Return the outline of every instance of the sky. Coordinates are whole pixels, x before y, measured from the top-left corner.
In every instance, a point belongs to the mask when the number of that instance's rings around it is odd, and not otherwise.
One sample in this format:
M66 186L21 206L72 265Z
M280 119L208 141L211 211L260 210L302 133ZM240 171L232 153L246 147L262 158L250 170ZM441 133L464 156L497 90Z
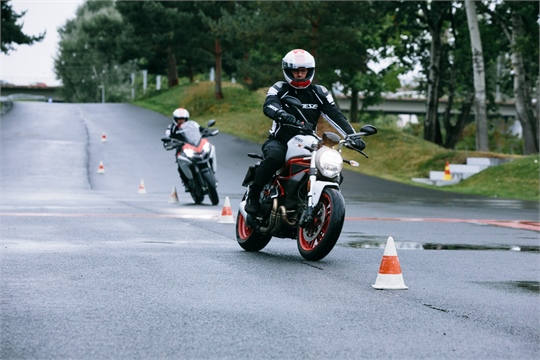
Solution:
M23 24L22 31L29 36L37 36L46 31L45 38L40 42L36 42L31 45L15 45L15 49L10 51L8 55L0 52L0 80L16 85L30 85L40 81L50 86L60 86L60 81L56 79L54 71L54 58L57 54L59 38L57 29L65 24L67 20L74 19L77 8L84 3L84 0L11 0L10 5L17 14L27 10L25 15L18 20L17 24Z
M39 82L51 86L60 86L61 82L57 80L54 71L54 58L57 54L59 38L57 29L65 24L67 20L75 18L77 8L84 3L84 0L10 0L11 7L18 15L25 11L27 12L16 24L23 24L22 32L30 36L37 36L46 30L46 35L44 39L31 45L15 45L15 49L10 51L8 55L0 52L0 80L16 85L30 85ZM412 81L412 75L399 76L403 83Z

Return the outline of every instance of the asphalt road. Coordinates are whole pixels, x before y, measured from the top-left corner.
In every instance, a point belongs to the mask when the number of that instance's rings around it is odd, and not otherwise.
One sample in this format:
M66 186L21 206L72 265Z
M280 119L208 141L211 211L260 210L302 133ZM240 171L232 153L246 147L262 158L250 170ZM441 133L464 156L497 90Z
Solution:
M172 153L164 150L160 142L170 118L126 104L71 104L18 102L1 118L0 359L447 359L535 359L540 356L539 247L539 208L537 203L466 196L407 186L347 171L342 189L347 205L347 218L336 248L321 262L307 262L300 257L294 241L274 238L261 253L246 253L235 243L235 225L219 223L225 197L229 197L234 215L245 188L240 185L248 165L254 162L244 154L258 150L260 146L222 134L210 139L218 149L219 206L211 206L208 199L198 207L181 188ZM373 288L388 236L394 237L406 290L377 290ZM178 189L179 203L169 203L173 185ZM147 193L137 193L142 179ZM369 161L377 161L368 144ZM96 172L102 161L105 173Z

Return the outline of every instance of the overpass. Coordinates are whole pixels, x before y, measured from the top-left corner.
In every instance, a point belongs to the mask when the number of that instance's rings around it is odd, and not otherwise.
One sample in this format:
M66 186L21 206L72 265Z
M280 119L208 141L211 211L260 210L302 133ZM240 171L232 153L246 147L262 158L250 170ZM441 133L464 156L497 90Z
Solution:
M10 96L11 100L17 100L17 98L26 99L41 100L46 101L50 98L56 102L62 102L63 100L61 96L59 91L60 87L36 86L14 86L2 85L0 88L0 96L6 97Z
M386 97L380 104L369 106L365 111L372 112L381 112L387 114L404 114L425 115L426 111L426 100L421 98L397 97ZM517 117L515 106L514 102L506 102L502 103L498 103L498 115L505 118L510 118ZM350 99L343 96L337 95L336 101L340 109L346 112L350 112ZM444 113L448 101L443 100L439 100L438 112L439 114ZM471 113L474 114L474 106ZM457 114L458 110L453 112ZM496 115L492 113L488 115Z

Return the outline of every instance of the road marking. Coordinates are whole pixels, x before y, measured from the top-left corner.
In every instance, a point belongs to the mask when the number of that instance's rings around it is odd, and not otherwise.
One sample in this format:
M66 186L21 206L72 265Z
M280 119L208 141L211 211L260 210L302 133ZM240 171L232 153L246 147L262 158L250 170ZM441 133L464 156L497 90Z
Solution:
M0 213L0 216L27 217L107 217L130 218L128 217L137 218L180 218L203 219L219 218L219 213L213 214L149 214L117 214L95 213Z
M351 221L392 221L415 222L426 222L461 223L467 223L485 225L490 225L520 229L536 231L540 232L540 222L524 220L497 220L475 219L464 219L442 218L380 218L358 217L346 217L346 220Z
M484 225L491 225L525 230L540 231L540 222L524 220L500 220L478 219L431 218L388 218L366 217L346 217L345 220L350 221L390 221L413 222L430 222L453 223L466 223ZM218 219L220 213L212 211L212 213L208 212L202 212L199 214L157 214L153 213L143 214L117 214L95 213L41 213L9 212L0 213L0 216L27 217L97 217L140 218L168 218L201 219Z

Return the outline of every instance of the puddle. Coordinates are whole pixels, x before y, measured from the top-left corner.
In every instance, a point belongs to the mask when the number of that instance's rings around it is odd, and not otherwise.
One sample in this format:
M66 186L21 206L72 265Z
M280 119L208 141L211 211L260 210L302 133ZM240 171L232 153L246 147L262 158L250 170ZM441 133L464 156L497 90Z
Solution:
M540 246L499 246L481 245L459 244L444 244L430 243L408 242L399 242L395 241L395 245L396 249L411 250L485 250L509 251L524 252L540 252ZM366 241L355 241L342 244L342 246L364 249L376 248L380 248L384 249L386 245L386 241L380 241L368 240Z
M478 283L492 287L498 288L511 289L515 289L525 291L527 292L540 293L540 282L536 281L508 281L504 282L478 282Z

